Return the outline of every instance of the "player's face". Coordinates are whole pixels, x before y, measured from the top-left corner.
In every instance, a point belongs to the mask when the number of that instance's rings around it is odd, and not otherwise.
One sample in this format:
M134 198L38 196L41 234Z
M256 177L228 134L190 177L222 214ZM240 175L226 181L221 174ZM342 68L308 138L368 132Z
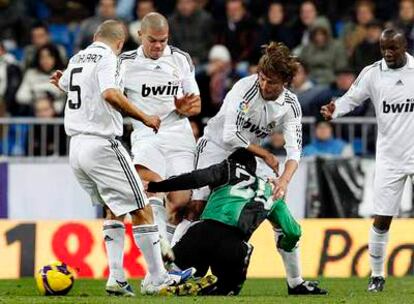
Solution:
M270 77L266 76L263 72L259 72L259 82L260 90L262 97L266 100L274 100L278 98L278 97L282 92L284 88L284 83L280 78L276 76Z
M406 50L405 45L401 37L396 35L392 37L387 37L381 36L380 43L380 47L382 55L388 67L392 69L400 68L405 64L406 60L405 52Z
M144 52L144 54L152 59L157 59L161 57L167 44L168 40L169 33L167 27L160 30L154 30L150 28L144 31L140 31L139 34L142 40L142 44Z

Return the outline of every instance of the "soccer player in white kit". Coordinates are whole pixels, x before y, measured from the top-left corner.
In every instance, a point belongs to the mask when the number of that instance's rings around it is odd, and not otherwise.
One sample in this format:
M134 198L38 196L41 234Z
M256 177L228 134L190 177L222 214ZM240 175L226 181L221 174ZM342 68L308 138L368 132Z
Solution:
M281 43L272 42L264 50L264 54L258 62L258 73L241 79L237 82L226 96L218 113L210 120L204 130L204 135L199 141L197 146L196 169L201 169L222 161L239 148L245 148L264 161L278 175L278 168L279 162L276 156L260 146L261 141L276 130L282 130L286 142L285 147L287 154L284 170L278 178L275 190L276 198L284 197L289 183L298 167L301 155L302 137L301 108L296 96L286 88L297 71L298 63L295 57L291 55L289 49ZM297 295L308 294L325 294L324 290L316 288L317 282L304 281L301 275L298 249L296 247L291 253L278 248L285 266L288 284L288 293ZM192 206L203 206L211 190L205 187L194 191ZM280 230L275 229L275 236L276 244L281 234Z
M123 134L123 119L120 111L129 116L141 121L152 130L157 131L160 125L160 119L156 116L148 116L128 101L122 93L122 74L117 56L123 47L125 36L123 24L117 21L110 20L103 23L98 27L92 44L72 57L67 68L63 73L59 71L52 76L51 82L67 93L68 97L65 110L65 128L67 135L71 137L69 158L71 166L80 184L90 195L93 203L105 205L107 215L103 225L103 231L109 263L110 273L106 286L106 291L111 294L126 296L133 296L134 294L126 279L123 268L123 253L125 229L123 222L124 215L129 213L132 218L134 239L144 255L148 268L148 273L141 287L141 292L150 294L159 292L163 288L178 283L182 277L168 274L164 267L161 255L158 227L153 223L152 211L147 202L143 187L127 152L115 137Z
M345 115L369 98L374 105L377 119L378 131L376 154L374 189L374 210L375 214L374 221L369 233L369 250L371 269L371 275L368 286L368 292L378 292L383 290L385 282L384 263L388 238L388 233L392 218L398 214L405 181L414 174L414 137L412 131L414 127L414 58L406 52L407 43L404 34L392 29L387 29L382 32L380 40L380 47L383 59L371 65L365 67L346 94L334 102L333 101L321 108L321 114L328 120Z
M121 64L125 69L125 94L134 104L147 113L160 116L162 123L158 133L154 134L152 130L139 121L133 121L133 131L131 138L133 161L141 178L146 181L157 181L193 170L196 144L189 121L187 117L199 114L201 109L201 102L198 85L195 80L194 69L190 55L174 47L167 45L169 32L168 22L165 17L158 13L149 13L143 18L139 35L143 43L138 49L120 54ZM162 200L150 198L150 203L153 207L156 222L164 239L172 241L175 226L182 220L175 216L178 210L187 204L190 199L191 192L187 190L169 193L168 198L170 222L166 227L167 216ZM177 235L188 222L182 222L175 231Z

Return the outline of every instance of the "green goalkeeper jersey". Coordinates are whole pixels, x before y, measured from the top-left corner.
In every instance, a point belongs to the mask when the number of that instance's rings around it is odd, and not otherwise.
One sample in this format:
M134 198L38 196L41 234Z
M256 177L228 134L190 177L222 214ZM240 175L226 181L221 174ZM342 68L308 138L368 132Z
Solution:
M240 167L237 167L235 171L236 176L244 176L245 178L234 184L226 184L214 189L209 198L206 206L200 218L218 221L231 226L239 228L248 238L260 224L263 220L268 219L273 223L278 223L278 219L276 212L272 212L278 204L285 204L283 200L273 200L272 195L272 188L270 183L252 175Z
M199 188L208 184L213 191L209 197L207 204L201 216L201 220L214 220L239 229L244 234L245 239L249 239L254 230L267 218L275 227L281 228L286 237L280 240L280 245L282 249L290 250L294 247L301 233L300 227L291 214L283 199L275 200L272 199L272 188L271 184L258 177L253 173L249 172L244 165L230 160L226 160L221 163L213 165L207 168L201 169L159 182L152 182L148 184L148 192L171 191Z

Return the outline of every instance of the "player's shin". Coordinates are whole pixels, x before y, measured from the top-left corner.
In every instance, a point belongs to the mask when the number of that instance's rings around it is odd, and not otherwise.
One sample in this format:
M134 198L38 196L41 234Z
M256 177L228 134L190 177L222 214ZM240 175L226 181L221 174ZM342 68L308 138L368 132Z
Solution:
M293 288L299 285L304 281L301 274L299 250L298 245L290 252L289 252L277 247L278 251L282 258L286 273L287 282L289 287ZM278 242L279 238L283 233L278 229L274 229L276 246Z
M137 225L133 226L133 233L135 241L137 245L141 250L144 256L146 262L149 275L151 281L155 284L159 284L163 282L167 274L166 270L165 270L161 254L160 239L159 233L157 225L153 224L147 224L143 225Z
M379 230L373 226L372 226L369 233L369 244L368 244L370 260L371 270L372 271L371 276L374 277L380 277L378 276L384 277L384 264L386 251L386 247L388 242L388 237L389 233L386 231Z
M173 237L175 233L176 228L177 226L171 223L168 223L167 221L166 226L166 231L167 231L166 233L168 242L171 244Z
M149 197L149 205L151 206L153 214L154 219L154 223L158 226L159 233L163 239L168 240L167 231L167 212L162 198L153 196L154 197Z
M126 280L123 267L123 253L124 249L125 227L122 221L114 220L105 220L103 226L103 235L108 259L109 271L108 285L116 284L116 281L121 282L125 282Z

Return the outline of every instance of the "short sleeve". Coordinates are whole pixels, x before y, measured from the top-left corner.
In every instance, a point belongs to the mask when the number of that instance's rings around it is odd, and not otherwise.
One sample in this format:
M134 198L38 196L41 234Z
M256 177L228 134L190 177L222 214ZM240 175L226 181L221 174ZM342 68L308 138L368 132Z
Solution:
M110 54L102 57L102 59L98 62L97 67L97 74L100 93L103 93L105 90L113 88L114 89L119 89L119 83L118 79L120 76L120 63L117 58L114 54Z

